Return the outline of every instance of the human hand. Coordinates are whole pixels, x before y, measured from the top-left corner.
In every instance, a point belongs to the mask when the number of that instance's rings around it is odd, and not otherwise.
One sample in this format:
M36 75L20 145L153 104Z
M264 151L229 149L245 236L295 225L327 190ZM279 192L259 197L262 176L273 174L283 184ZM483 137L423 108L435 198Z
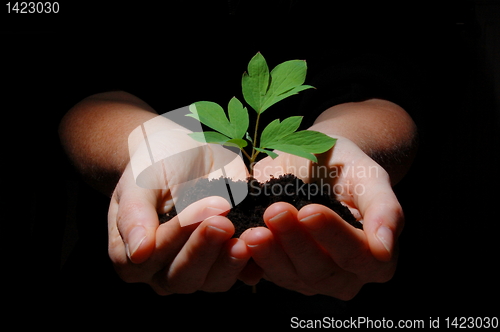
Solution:
M166 295L177 293L191 293L198 290L211 291L226 291L232 286L251 255L241 239L230 239L234 232L234 225L224 216L230 207L225 199L215 196L203 199L192 204L181 213L185 219L203 222L194 223L184 227L180 225L178 216L155 228L150 224L152 240L148 236L140 242L140 247L133 252L134 263L129 257L130 253L118 227L124 229L123 233L129 232L129 237L135 236L129 228L142 222L146 223L157 218L152 203L147 201L151 196L140 194L136 197L132 192L121 197L120 202L113 203L109 212L109 253L118 274L125 282L141 282L149 284L159 295ZM149 249L153 252L147 258L137 255L138 250L145 252ZM151 249L145 247L152 244ZM145 197L144 201L137 198Z
M218 176L214 160L226 160L228 151L221 146L206 146L201 149L198 143L187 136L187 132L181 128L170 130L159 130L148 136L148 151L138 143L131 161L120 178L111 199L108 215L109 255L120 277L128 282L147 282L158 294L189 293L197 290L216 291L226 291L236 280L238 274L250 257L249 252L243 241L238 239L230 239L234 232L233 224L224 216L230 208L229 202L220 197L208 197L190 205L177 216L164 224L159 225L158 214L166 212L172 208L174 199L182 184L191 179L204 176ZM246 169L239 158L228 159L227 173L234 178L246 177ZM152 150L154 160L162 160L138 176L138 170L146 169L149 154Z
M274 160L266 158L256 165L255 174L261 182L271 175L282 174L291 171L306 181L322 179L337 194L337 198L348 207L354 215L363 221L363 230L356 229L345 222L332 210L322 205L312 204L304 207L299 211L287 203L275 203L265 211L264 220L268 228L260 227L248 230L239 237L244 240L256 264L262 269L265 278L280 286L307 294L323 294L346 300L353 298L365 283L387 281L394 275L397 259L397 239L403 227L404 219L401 207L392 190L388 173L349 140L339 137L336 146L329 152L320 156L318 166L313 170L308 161L284 153ZM308 171L302 172L304 166Z

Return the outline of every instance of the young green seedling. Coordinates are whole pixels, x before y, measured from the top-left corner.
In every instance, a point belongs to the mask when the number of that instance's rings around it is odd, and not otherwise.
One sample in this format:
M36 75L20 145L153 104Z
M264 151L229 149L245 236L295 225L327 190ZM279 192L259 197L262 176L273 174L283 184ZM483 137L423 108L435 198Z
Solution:
M214 143L238 147L249 161L251 175L253 175L253 166L259 153L265 153L274 159L279 155L271 150L273 149L299 156L317 162L315 154L325 152L334 146L336 140L320 132L308 130L297 131L302 120L302 116L292 116L281 121L277 119L268 124L263 130L259 140L258 133L260 115L270 107L280 101L299 92L313 87L309 85L304 85L307 69L306 61L296 60L287 61L278 65L270 73L263 55L258 52L250 61L248 65L248 71L243 74L242 81L242 90L244 99L249 106L254 109L257 115L252 139L248 131L249 123L249 114L247 109L235 96L230 100L228 106L228 118L222 107L216 103L207 101L201 101L190 105L190 113L186 115L192 117L215 131L196 132L189 135L194 139L201 142ZM244 149L250 144L251 148L250 153Z

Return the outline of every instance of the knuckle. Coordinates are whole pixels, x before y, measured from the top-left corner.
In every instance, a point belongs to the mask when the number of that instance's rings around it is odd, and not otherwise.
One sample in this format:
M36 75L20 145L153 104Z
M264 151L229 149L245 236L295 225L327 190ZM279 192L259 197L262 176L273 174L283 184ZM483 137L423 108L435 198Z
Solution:
M385 215L390 216L390 225L388 225L395 233L396 236L399 236L404 226L405 221L404 212L402 207L400 203L395 199L390 203L384 206L385 211Z
M398 202L398 206L394 208L394 214L397 218L397 237L401 233L404 227L405 223L405 218L403 208L399 204Z
M397 200L388 208L390 209L390 213L396 217L399 223L404 221L404 214L403 209L399 202Z
M141 216L142 205L141 203L132 201L127 203L129 204L121 205L117 213L117 223L119 227L122 226L126 226L126 225L129 221Z

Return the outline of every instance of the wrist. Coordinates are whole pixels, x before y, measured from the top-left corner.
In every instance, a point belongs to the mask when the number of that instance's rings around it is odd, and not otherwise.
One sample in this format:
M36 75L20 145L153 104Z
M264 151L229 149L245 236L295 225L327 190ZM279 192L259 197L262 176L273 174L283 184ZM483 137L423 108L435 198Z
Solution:
M397 183L407 172L414 158L417 148L417 129L414 122L404 109L389 101L377 99L371 99L366 101L336 105L324 111L316 120L311 129L319 131L336 138L345 138L352 142L371 158L383 167L391 176L391 180L393 184Z

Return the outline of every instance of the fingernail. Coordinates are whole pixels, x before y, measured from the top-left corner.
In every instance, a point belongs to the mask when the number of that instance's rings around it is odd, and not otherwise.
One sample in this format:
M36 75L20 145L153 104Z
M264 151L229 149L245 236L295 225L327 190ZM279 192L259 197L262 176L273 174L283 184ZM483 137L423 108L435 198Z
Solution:
M210 243L216 244L221 242L225 240L228 236L227 237L227 232L219 228L215 227L211 225L208 225L205 230L205 235L207 239Z
M228 253L231 264L237 264L242 261L247 261L249 258L248 254L248 250L246 244L243 240L237 239L235 239L232 246L229 249Z
M266 257L269 255L270 251L270 246L267 244L255 244L253 245L247 244L248 249L253 253L251 254L256 254L257 252L258 257L263 258L261 257Z
M316 213L299 220L299 222L307 228L313 230L321 229L324 225L325 217L323 213Z
M130 259L132 259L132 257L137 250L140 246L146 237L146 230L144 227L140 226L135 226L130 232L128 236L128 240L126 243L126 251L129 258Z
M284 211L269 219L269 221L271 224L273 229L275 229L281 232L284 232L290 229L292 225L291 223L283 219L286 219L290 213L289 211Z
M226 211L224 210L212 207L205 207L203 210L203 218L205 219L209 217L219 215Z
M391 253L391 249L393 244L393 234L391 230L387 227L383 226L380 226L376 234L377 237L383 245L388 252Z

